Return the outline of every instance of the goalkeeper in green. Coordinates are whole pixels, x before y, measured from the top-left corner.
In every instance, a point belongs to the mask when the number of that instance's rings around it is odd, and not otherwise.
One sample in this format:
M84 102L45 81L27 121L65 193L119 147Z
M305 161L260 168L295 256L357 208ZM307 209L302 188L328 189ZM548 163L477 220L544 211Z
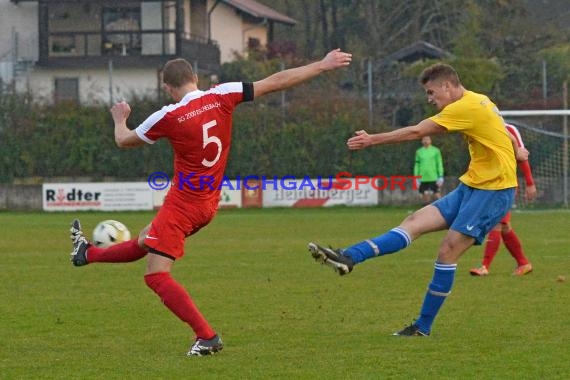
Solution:
M421 194L424 205L430 204L432 194L437 199L441 198L441 188L444 181L443 162L441 152L437 147L433 146L430 136L424 136L421 141L423 146L416 151L414 169L414 176L422 176L418 181L419 194Z

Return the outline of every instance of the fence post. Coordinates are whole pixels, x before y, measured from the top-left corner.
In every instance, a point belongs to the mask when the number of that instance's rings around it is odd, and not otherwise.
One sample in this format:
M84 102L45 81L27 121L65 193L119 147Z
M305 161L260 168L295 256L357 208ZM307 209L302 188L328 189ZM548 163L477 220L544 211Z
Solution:
M542 82L543 102L543 106L546 110L547 104L548 89L547 78L547 62L543 58L542 63Z
M372 74L373 74L372 67L372 60L371 56L368 60L367 69L367 73L368 95L368 106L369 112L368 125L369 131L372 127L373 123L373 92L372 85L373 81Z
M563 132L564 138L562 142L562 164L564 183L564 207L568 208L568 115L564 115L562 121ZM568 80L565 80L562 86L562 96L564 104L564 109L568 111Z
M111 58L108 63L109 81L109 99L110 107L112 107L114 103L113 88L113 62Z
M286 91L282 89L281 94L281 113L282 127L284 127L286 118ZM285 69L285 62L281 60L280 65L280 71L284 71Z

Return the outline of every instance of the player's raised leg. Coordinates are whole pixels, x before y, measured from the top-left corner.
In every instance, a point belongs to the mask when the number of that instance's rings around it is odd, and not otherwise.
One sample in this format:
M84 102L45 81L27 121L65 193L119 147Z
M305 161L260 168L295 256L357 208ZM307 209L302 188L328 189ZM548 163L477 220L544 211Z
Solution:
M133 239L105 248L99 248L90 243L84 236L79 219L75 219L72 223L70 229L73 246L73 251L71 255L71 260L74 266L83 266L88 264L97 262L118 263L124 263L138 260L147 254L147 250L142 243L144 237L141 239L146 233L148 226L144 229L138 239Z
M138 238L129 240L112 246L107 248L100 248L93 246L89 247L87 254L88 263L93 263L97 262L102 263L124 263L136 261L146 256L148 251L147 247L144 244L144 240L148 231L150 228L150 224L140 231Z
M345 275L351 272L354 266L354 263L350 257L343 254L343 250L340 249L326 248L312 242L311 241L308 245L309 251L314 259L318 262L325 265L329 266L341 275Z
M335 271L341 275L349 274L355 265L372 258L397 252L409 246L413 240L425 233L440 230L447 228L447 224L437 208L432 205L428 205L409 216L398 226L387 232L374 238L368 239L344 249L324 248L315 243L309 243L308 248L313 258L318 262L332 267Z
M70 231L70 238L72 242L71 261L74 266L82 266L87 264L86 251L90 245L89 241L85 237L83 233L81 224L79 219L74 219L71 224Z

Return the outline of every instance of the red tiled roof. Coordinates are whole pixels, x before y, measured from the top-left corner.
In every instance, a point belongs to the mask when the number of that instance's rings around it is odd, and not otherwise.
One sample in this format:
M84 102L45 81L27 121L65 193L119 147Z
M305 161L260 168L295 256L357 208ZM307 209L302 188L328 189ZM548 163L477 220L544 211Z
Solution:
M274 21L289 25L295 25L297 21L279 12L274 9L253 0L222 0L227 4L241 11L257 18L265 18Z

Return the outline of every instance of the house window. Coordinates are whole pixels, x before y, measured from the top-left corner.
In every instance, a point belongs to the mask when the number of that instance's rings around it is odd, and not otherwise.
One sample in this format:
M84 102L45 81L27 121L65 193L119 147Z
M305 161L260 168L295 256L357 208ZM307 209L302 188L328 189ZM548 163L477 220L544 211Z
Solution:
M63 102L79 102L79 78L55 78L54 89L54 99L56 103Z
M76 49L75 38L72 36L52 36L50 40L51 52L54 55L72 55L76 53Z
M250 37L249 36L247 46L248 50L252 50L255 51L260 50L261 46L260 40L258 38Z
M105 36L103 44L103 50L106 54L113 55L136 55L140 54L141 46L141 36L140 32L141 18L141 11L140 7L104 7L102 14L103 29Z

